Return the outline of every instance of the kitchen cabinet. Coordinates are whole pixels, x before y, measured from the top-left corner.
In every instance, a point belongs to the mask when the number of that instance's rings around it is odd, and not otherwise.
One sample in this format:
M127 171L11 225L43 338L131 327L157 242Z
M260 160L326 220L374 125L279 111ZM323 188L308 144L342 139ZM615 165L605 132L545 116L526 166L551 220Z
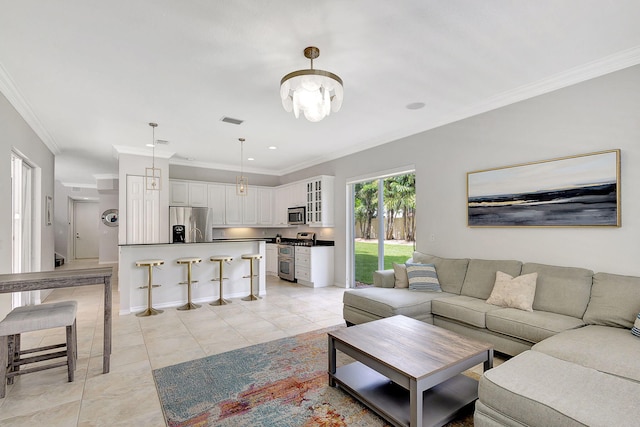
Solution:
M188 188L189 190L189 206L196 207L208 207L208 192L207 183L203 182L189 182Z
M170 180L169 184L170 190L169 206L189 206L189 185L188 181L182 181Z
M266 256L265 254L266 261L266 275L278 276L278 244L272 244L266 243Z
M335 177L331 176L319 176L306 181L305 183L306 195L306 223L311 227L334 227L334 210L333 206L334 192L334 183Z
M160 243L160 191L146 190L143 176L134 176L128 175L126 183L126 244L133 244Z
M257 225L257 192L255 187L250 187L246 196L238 196L236 193L236 185L225 185L226 191L225 216L225 223L229 225Z
M270 188L262 187L257 187L256 189L258 198L257 203L257 223L260 225L270 225L274 224L273 212L273 208L274 190Z
M295 246L295 277L298 283L305 286L318 287L332 286L334 283L333 258L334 246L315 246L311 247Z
M212 225L224 225L226 222L225 210L226 212L226 188L224 184L207 184L207 205L210 209L211 215L211 221Z
M170 188L169 205L172 206L182 206L207 207L208 203L207 198L207 183L203 182L194 182L179 180L170 180L169 190Z

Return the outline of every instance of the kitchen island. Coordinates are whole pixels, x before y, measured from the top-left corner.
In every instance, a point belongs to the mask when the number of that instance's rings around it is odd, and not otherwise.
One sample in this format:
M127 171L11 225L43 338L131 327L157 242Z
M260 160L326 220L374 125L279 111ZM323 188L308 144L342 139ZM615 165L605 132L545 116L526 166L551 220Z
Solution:
M250 292L250 282L248 277L250 265L249 261L241 259L242 254L259 253L263 257L257 264L257 280L260 296L266 295L266 280L265 239L228 239L199 243L188 243L132 244L119 246L119 275L118 279L120 298L120 315L143 311L147 306L147 290L139 288L146 285L148 281L146 268L136 267L135 261L150 259L164 259L164 265L154 268L153 275L154 283L162 286L153 289L153 307L158 308L178 307L187 301L187 286L178 283L185 281L187 276L186 267L176 263L177 258L190 257L200 257L202 262L193 266L192 279L200 282L192 285L192 301L198 303L206 303L219 299L219 283L210 279L219 277L218 264L209 261L210 257L216 255L231 255L234 261L224 266L224 277L223 294L226 299L246 297Z

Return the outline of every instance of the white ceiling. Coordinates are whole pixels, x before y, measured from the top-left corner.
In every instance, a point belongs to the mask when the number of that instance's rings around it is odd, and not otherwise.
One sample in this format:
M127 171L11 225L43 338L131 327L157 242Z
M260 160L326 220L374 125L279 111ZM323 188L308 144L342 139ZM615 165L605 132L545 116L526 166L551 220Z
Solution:
M636 0L481 0L270 0L181 1L159 0L0 0L0 89L56 155L56 178L67 184L95 184L95 174L117 173L116 150L150 153L151 130L147 123L157 121L156 138L170 141L170 145L155 150L174 154L169 162L234 170L239 167L240 148L236 138L245 137L245 156L256 160L244 162L246 171L280 175L419 132L609 72L640 63L640 2ZM342 110L315 124L283 111L279 95L280 78L291 71L310 67L302 49L313 44L322 52L313 67L333 72L344 80L345 97ZM223 115L245 120L240 126L220 122ZM407 104L425 102L423 110L406 109Z

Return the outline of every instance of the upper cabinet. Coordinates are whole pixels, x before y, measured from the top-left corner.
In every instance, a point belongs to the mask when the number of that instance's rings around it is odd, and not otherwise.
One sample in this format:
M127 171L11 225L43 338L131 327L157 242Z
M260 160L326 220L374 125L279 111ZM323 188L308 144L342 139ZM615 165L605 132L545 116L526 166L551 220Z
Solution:
M288 225L287 208L305 206L307 224L312 227L334 227L333 196L334 176L319 176L313 178L276 187L250 186L247 196L237 196L235 184L213 183L183 180L170 180L169 206L210 207L213 226L273 226L280 227Z
M306 181L305 183L306 193L306 222L309 227L334 227L334 208L333 204L334 194L334 176L319 176Z
M180 181L170 180L170 193L169 206L189 206L189 181Z
M208 207L207 183L203 182L195 182L176 180L170 180L170 193L169 206L183 206L204 207Z

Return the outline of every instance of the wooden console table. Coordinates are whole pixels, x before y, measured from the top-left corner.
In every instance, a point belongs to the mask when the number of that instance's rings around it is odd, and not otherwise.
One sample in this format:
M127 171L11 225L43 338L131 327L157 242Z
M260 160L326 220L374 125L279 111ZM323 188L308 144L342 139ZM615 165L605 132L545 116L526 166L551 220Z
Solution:
M103 360L103 373L108 373L110 369L111 339L112 329L112 292L111 285L112 267L54 271L49 271L0 275L0 293L8 293L82 286L104 284L104 337Z

